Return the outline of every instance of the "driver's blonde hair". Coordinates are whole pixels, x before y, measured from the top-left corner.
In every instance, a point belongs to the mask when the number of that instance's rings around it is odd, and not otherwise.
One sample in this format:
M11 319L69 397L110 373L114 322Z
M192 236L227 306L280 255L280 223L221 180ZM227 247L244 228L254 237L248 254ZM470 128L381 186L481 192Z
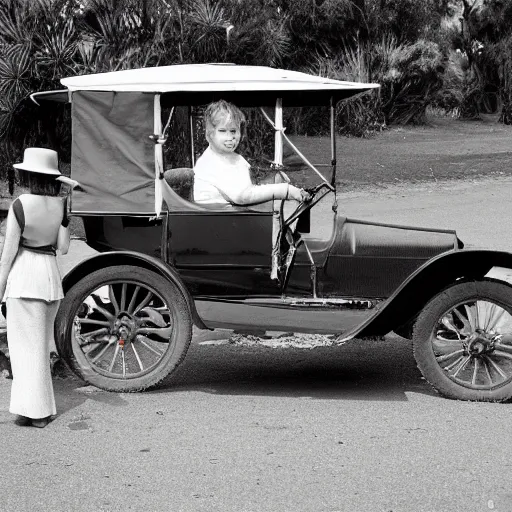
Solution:
M243 135L246 121L244 113L237 107L235 105L224 100L220 100L210 103L206 108L204 113L205 131L208 140L210 134L214 131L216 126L223 122L225 123L232 122L241 128L240 129Z

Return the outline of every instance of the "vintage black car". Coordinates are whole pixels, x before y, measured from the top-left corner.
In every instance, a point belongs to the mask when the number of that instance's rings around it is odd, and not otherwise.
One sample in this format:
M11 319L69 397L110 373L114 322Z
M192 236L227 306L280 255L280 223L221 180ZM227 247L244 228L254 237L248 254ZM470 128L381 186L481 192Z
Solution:
M201 329L277 330L337 334L341 340L384 335L392 331L413 340L414 357L425 378L444 396L466 400L505 401L512 396L512 287L506 282L487 277L493 267L512 268L511 253L465 249L454 231L367 222L340 215L336 198L336 141L334 123L336 103L378 87L374 84L351 83L273 68L218 65L184 65L123 71L62 79L65 90L33 94L34 101L53 100L71 102L73 139L71 176L81 184L71 195L70 214L82 217L88 244L101 253L79 264L64 279L65 294L56 323L56 341L61 355L78 375L95 386L112 391L137 391L153 387L174 372L185 356L191 340L193 324ZM319 184L308 189L312 197L288 213L280 201L256 206L198 205L191 198L194 175L190 168L172 168L164 160L164 145L178 135L167 130L175 109L184 108L191 121L188 125L192 164L195 160L193 110L221 97L242 107L262 107L261 113L275 132L275 151L271 179L288 180L283 163L283 141L298 153ZM331 117L331 152L328 156L331 176L327 178L296 149L282 128L283 107L298 107L320 104ZM327 236L316 237L310 210L330 199L332 206L332 226Z

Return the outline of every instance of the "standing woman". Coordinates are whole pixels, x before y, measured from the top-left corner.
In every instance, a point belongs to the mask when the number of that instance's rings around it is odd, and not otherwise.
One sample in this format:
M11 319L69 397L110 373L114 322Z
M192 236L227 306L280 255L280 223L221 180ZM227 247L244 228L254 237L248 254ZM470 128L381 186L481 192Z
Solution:
M71 182L59 172L57 152L41 148L26 148L23 162L13 166L19 170L20 184L28 188L30 193L20 195L12 204L8 213L4 246L0 262L0 296L5 298L7 309L7 334L13 377L11 393L10 412L17 415L15 423L19 425L31 425L41 428L46 426L56 411L50 367L50 346L54 346L54 322L63 292L60 275L56 259L56 249L66 255L70 243L65 201L59 195L61 182Z

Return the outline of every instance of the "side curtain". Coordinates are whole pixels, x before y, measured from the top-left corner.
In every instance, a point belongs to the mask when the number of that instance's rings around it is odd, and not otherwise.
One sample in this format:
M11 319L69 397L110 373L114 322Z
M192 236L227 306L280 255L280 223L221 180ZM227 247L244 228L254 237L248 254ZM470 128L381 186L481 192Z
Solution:
M154 142L148 137L153 134L154 94L135 92L119 92L75 91L72 96L72 150L71 177L80 183L82 190L73 190L70 212L79 214L88 213L144 215L154 214L155 196L155 163Z

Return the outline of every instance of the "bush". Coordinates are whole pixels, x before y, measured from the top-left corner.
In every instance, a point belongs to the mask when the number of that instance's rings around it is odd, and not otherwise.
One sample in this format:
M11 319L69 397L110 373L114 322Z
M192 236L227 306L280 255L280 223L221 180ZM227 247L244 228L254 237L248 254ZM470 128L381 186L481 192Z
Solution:
M339 134L358 137L366 136L381 130L385 127L384 117L381 110L380 93L374 91L355 96L339 102L336 109L336 128ZM343 50L335 57L324 57L317 55L311 65L304 72L340 80L367 83L372 82L371 63L371 51L369 46L356 44L352 47L344 45ZM294 133L305 135L325 135L330 132L329 107L319 108L304 107L292 110L289 115L289 124Z
M393 124L422 123L425 119L427 106L436 100L436 95L441 88L444 68L442 54L437 44L430 41L420 40L412 44L399 44L394 36L386 35L377 45L345 45L342 52L335 57L326 57L316 56L312 65L307 68L307 72L341 80L360 82L376 82L381 84L380 92L366 93L338 103L336 124L339 134L357 136L367 136L383 129L386 125ZM323 111L320 117L313 110L304 108L296 110L290 118L295 133L311 135L323 135L329 132L329 128L325 121L329 117Z
M433 96L431 106L435 109L442 111L448 114L460 112L464 99L463 89L465 80L465 75L467 67L467 58L460 52L451 50L445 60L445 70L442 79L442 84L440 88Z
M444 68L441 51L436 43L430 41L420 40L412 44L399 45L393 37L374 47L373 64L374 76L382 84L382 109L387 124L424 123L427 107L434 99L436 94L441 87Z

